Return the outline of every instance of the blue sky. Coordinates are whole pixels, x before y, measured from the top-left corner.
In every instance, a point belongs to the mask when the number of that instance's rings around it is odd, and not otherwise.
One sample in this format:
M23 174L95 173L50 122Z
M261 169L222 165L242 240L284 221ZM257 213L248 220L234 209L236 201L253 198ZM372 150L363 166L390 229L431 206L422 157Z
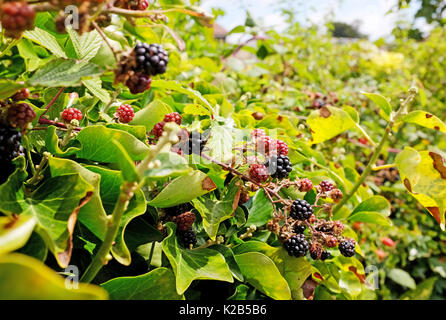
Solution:
M417 8L414 6L397 13L386 14L390 9L394 7L397 0L281 0L203 0L201 7L209 12L213 8L222 8L226 13L225 17L221 17L216 21L229 30L238 25L244 23L247 9L257 21L261 21L264 26L273 27L280 31L284 24L281 20L280 7L292 7L298 14L298 19L302 24L311 23L315 23L323 25L326 21L333 20L346 22L350 23L358 19L361 23L361 31L369 36L371 40L375 40L381 37L388 37L395 24L399 19L413 15ZM425 27L421 22L418 26L423 28Z

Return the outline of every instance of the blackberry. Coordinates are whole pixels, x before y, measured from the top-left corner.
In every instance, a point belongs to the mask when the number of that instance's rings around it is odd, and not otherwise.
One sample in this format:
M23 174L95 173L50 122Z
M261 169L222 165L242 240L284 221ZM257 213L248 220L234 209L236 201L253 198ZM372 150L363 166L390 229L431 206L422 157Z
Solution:
M342 255L346 257L351 257L355 255L355 243L351 240L343 240L339 245L339 250Z
M307 220L312 216L313 212L313 210L311 206L307 201L298 199L294 201L291 207L290 215L293 219L302 221Z
M193 247L197 242L196 234L192 227L185 231L179 231L178 234L181 242L185 248L190 248L191 244Z
M320 259L323 261L324 261L330 258L331 257L331 253L329 251L325 250L321 253Z
M145 74L154 76L156 75L165 73L167 68L168 60L168 53L164 50L162 46L158 44L152 44L142 43L136 45L134 51L136 55L136 63L135 72L142 72Z
M312 190L313 189L313 185L311 180L307 178L306 178L299 180L299 191L302 192L308 192Z
M257 138L256 143L256 151L263 154L267 155L270 154L273 150L277 150L277 146L275 140L268 136L262 136Z
M332 182L325 180L323 181L319 184L319 186L322 192L328 192L332 190L333 190L334 186Z
M34 9L25 2L7 2L2 5L1 10L1 25L4 30L7 37L15 38L19 38L23 31L32 29L34 27L35 13Z
M118 118L120 123L128 123L132 121L134 116L134 111L131 105L126 104L122 104L124 105L119 106L116 113L114 114L115 118Z
M165 122L163 121L156 124L155 124L154 128L153 128L151 133L157 138L161 137L164 131Z
M309 252L310 250L310 255L313 260L319 260L321 257L324 250L322 245L321 244L317 242L313 242L310 247Z
M335 238L337 237L330 236L325 239L325 245L330 248L336 247L338 243L337 239Z
M305 256L309 248L309 245L303 234L299 234L297 235L292 237L287 240L283 245L284 247L287 251L290 256L301 257Z
M25 100L29 98L30 92L28 88L24 88L14 94L11 98L14 101L20 101Z
M11 161L17 157L24 155L24 150L21 144L21 133L14 128L10 127L0 126L0 165L1 169L0 178L0 183L4 182L14 170L14 166L12 165Z
M268 173L272 176L270 177L281 179L287 178L292 170L292 166L288 157L283 155L278 155L280 156L273 155L266 164L268 168Z
M137 73L132 76L128 78L125 84L129 89L132 94L138 94L150 89L151 85L151 77L142 73Z
M266 134L264 130L262 129L254 129L251 133L251 138L255 138L262 137L266 136Z
M36 114L32 107L25 103L18 104L14 104L9 108L7 118L10 125L15 128L21 128L19 129L24 130L27 128L28 124L32 122L35 118Z
M181 125L182 121L182 119L181 115L177 112L173 112L173 113L166 114L164 118L164 122L174 122L179 125Z
M242 205L248 202L250 198L250 196L248 192L243 192L241 193L240 194L239 201L239 205Z
M177 225L177 229L180 231L187 231L192 226L195 221L196 218L194 213L189 211L187 212L185 212L175 217L175 221Z
M293 229L294 233L299 234L303 234L306 228L304 225L295 225Z
M62 114L62 118L65 122L69 123L73 120L77 120L79 121L81 120L83 116L81 111L79 109L75 108L68 108L64 110Z
M281 140L276 140L277 149L277 153L280 155L284 155L284 156L288 155L289 151L288 145L283 141Z
M133 10L145 10L147 9L149 5L149 1L147 0L120 0L115 3L116 8L117 7Z
M259 164L252 164L250 168L249 173L250 178L258 183L261 183L266 182L269 176L267 167L265 165Z
M328 195L335 203L339 203L342 198L343 198L343 194L341 190L339 189L334 189L330 191Z

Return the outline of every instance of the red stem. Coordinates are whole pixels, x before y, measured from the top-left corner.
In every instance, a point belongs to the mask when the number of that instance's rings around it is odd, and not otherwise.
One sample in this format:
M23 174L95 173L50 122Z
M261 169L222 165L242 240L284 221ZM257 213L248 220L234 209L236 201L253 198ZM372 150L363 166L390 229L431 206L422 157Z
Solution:
M57 127L67 129L66 123L58 122L44 118L39 118L39 124L42 124L53 125ZM82 128L78 127L74 128L75 131L81 131Z
M65 88L63 87L62 87L53 98L46 107L46 109L42 115L41 116L41 117L47 113L51 107L52 106L53 106L56 101L62 93L63 92Z

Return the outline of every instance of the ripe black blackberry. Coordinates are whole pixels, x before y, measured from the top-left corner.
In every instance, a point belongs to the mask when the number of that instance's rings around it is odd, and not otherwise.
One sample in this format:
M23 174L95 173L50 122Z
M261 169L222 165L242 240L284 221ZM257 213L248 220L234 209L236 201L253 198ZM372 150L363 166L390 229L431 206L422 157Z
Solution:
M309 245L303 234L299 234L297 235L292 237L287 240L283 245L284 247L287 251L290 256L301 257L305 256L308 251L309 247Z
M321 255L320 258L323 262L324 261L331 257L331 253L329 251L325 250L324 250Z
M303 234L306 228L304 225L295 225L293 231L297 234Z
M138 94L150 89L151 85L151 80L150 76L141 73L137 73L135 74L126 80L125 84L129 89L132 94Z
M194 246L197 242L196 234L192 227L185 231L178 231L178 235L181 242L185 248L190 248L190 245Z
M24 155L24 150L21 144L21 133L14 128L6 126L0 126L0 166L1 170L0 179L0 183L4 183L9 176L14 170L14 167L11 162L16 157Z
M144 73L148 75L156 75L165 73L167 68L168 60L168 54L161 45L157 44L152 44L142 43L136 45L134 51L136 55L136 64L135 71Z
M355 255L355 243L351 240L343 240L339 245L339 250L342 255L346 257L351 257Z
M272 178L284 179L287 178L292 170L292 165L291 165L289 157L288 157L284 155L280 155L278 156L274 155L267 161L266 165L268 169L268 173L270 174Z
M313 210L311 206L307 201L298 199L294 201L291 207L290 215L293 219L302 221L307 220L312 216L313 212Z

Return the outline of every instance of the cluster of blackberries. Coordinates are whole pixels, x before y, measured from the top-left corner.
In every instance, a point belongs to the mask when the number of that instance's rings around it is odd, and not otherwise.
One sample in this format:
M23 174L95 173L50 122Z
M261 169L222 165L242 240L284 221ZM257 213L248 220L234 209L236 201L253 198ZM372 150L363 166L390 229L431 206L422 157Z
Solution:
M129 89L132 94L136 94L141 93L149 89L150 89L152 80L150 76L142 73L135 73L126 80L125 84Z
M177 233L179 237L179 239L183 246L188 249L189 248L192 246L192 247L197 243L197 239L196 234L192 227L191 226L188 230L184 231L178 230Z
M267 166L269 175L273 178L283 179L287 178L292 170L292 166L289 157L282 155L274 155L267 161L266 165Z
M313 214L313 210L312 206L306 201L304 200L296 199L291 206L290 211L290 216L295 220L304 221L310 219L310 218Z
M156 75L165 73L167 68L168 60L168 54L160 44L154 44L140 43L135 46L134 50L136 57L136 64L135 71L143 73L147 75L155 76Z
M23 31L32 29L34 26L34 22L36 14L33 8L23 1L15 1L11 2L5 2L2 6L0 11L1 13L1 24L6 36L13 38L19 38Z
M4 183L12 172L14 171L14 167L11 162L16 157L24 155L24 150L21 144L21 133L14 128L9 126L0 126L0 166L1 170L0 177L0 183Z
M266 135L265 131L262 129L254 129L251 133L251 139L255 145L256 151L262 154L267 155L273 155L271 154L287 156L289 152L288 145L283 141L274 139Z

